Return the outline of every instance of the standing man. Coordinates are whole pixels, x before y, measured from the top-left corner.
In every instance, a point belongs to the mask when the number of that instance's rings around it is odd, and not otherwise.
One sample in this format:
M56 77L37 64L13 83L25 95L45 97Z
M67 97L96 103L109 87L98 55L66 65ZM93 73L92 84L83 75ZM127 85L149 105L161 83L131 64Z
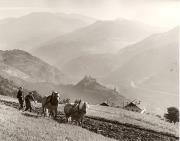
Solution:
M31 103L31 101L34 101L35 104L36 102L33 96L33 92L29 92L29 94L25 96L25 101L26 107L25 111L27 111L29 108L31 113L32 108Z
M19 87L19 89L17 95L17 96L19 103L20 107L19 105L19 110L23 109L24 96L23 91L23 87Z

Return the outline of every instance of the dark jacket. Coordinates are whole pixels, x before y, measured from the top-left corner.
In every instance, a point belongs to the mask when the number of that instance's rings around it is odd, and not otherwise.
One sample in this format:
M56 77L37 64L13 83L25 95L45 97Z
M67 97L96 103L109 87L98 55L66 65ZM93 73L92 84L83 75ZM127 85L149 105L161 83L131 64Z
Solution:
M17 98L19 99L23 99L24 97L23 93L20 89L17 94Z
M29 94L25 97L25 101L31 101L31 100L35 101L34 97L32 96L34 95Z

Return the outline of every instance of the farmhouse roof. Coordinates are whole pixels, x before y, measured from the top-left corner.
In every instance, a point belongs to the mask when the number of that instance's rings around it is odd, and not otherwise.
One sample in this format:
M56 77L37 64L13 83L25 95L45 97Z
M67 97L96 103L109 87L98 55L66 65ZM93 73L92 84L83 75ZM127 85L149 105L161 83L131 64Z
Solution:
M110 105L105 102L104 102L99 105L104 106L108 106Z
M141 110L143 109L139 107L140 106L132 102L131 102L125 106L125 108L128 107L135 107Z

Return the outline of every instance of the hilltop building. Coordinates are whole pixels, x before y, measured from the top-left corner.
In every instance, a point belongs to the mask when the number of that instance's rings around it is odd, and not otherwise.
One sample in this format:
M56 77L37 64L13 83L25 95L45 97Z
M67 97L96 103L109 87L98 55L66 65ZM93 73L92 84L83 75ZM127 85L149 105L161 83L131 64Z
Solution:
M100 86L100 84L95 80L97 79L95 79L90 76L85 76L81 81L76 84L76 87L83 88L91 88L91 89L95 87L96 86Z

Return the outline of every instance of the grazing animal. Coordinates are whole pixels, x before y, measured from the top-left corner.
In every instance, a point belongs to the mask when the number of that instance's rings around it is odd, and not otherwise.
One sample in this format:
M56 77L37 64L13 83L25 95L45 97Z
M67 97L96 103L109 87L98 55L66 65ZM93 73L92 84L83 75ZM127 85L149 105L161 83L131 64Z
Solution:
M87 102L84 102L80 100L78 101L76 100L74 104L66 104L64 108L65 118L66 116L66 122L69 122L69 118L71 117L71 120L74 121L78 122L79 125L81 125L83 120L84 116L86 113L88 106Z
M53 92L52 95L51 95L47 97L46 96L42 98L42 115L43 113L45 117L47 114L48 112L49 114L49 116L53 116L55 118L57 115L57 111L58 105L60 98L60 96L57 92Z

